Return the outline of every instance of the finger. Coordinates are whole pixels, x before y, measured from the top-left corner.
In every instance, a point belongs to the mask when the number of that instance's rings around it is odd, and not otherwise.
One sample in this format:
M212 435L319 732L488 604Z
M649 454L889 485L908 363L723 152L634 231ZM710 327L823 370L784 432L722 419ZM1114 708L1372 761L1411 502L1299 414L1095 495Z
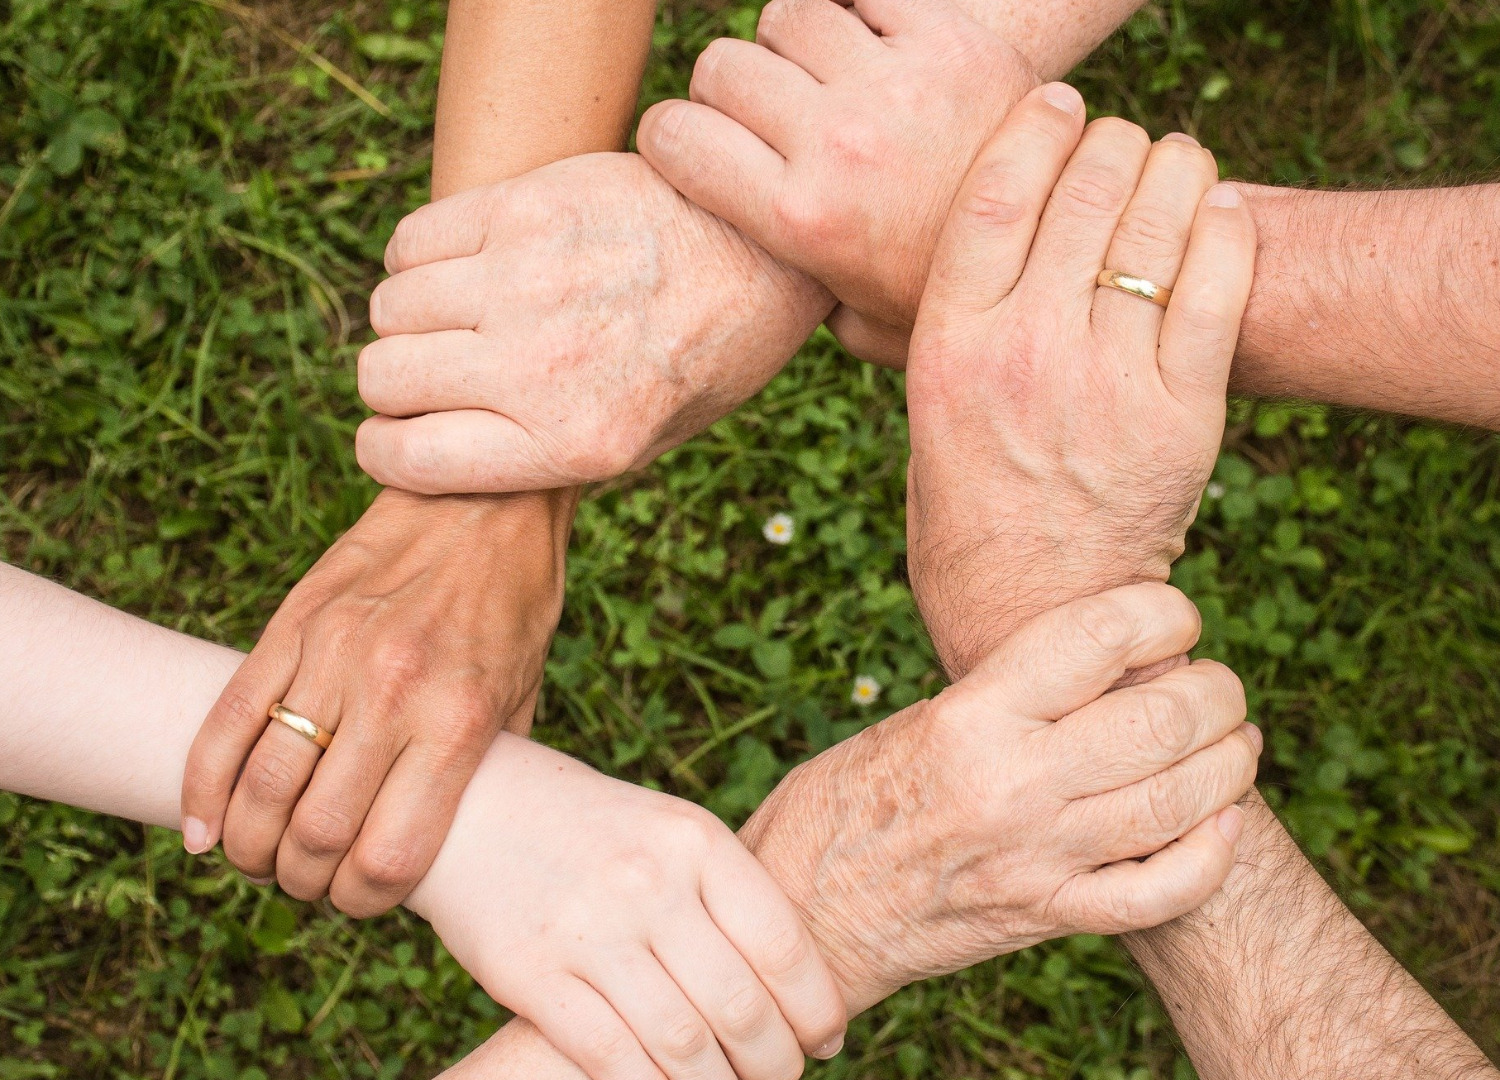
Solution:
M1210 189L1200 204L1178 279L1163 321L1158 357L1162 381L1173 395L1183 401L1212 401L1222 407L1241 320L1249 297L1254 275L1256 236L1253 220L1237 188L1221 182Z
M1092 308L1097 279L1124 210L1135 191L1151 147L1150 137L1139 126L1108 116L1090 123L1050 196L1038 228L1026 278L1030 295L1046 298L1046 304L1065 313L1074 310L1086 312Z
M917 34L947 22L952 16L952 9L920 0L835 0L838 4L853 9L868 27L883 38L891 38L904 34Z
M560 980L531 995L529 1001L516 1001L517 1011L533 1022L549 1042L581 1068L591 1080L665 1080L629 1026L599 992L582 980L570 977Z
M773 998L742 957L702 911L672 919L668 927L652 943L652 950L665 969L708 1023L739 1080L775 1080L800 1074L804 1057L797 1038Z
M504 361L494 356L484 337L475 331L467 329L381 337L363 348L358 359L358 389L363 402L375 412L398 418L423 414L484 406L484 388Z
M727 857L714 859L703 877L701 896L709 916L771 994L804 1051L816 1057L832 1057L841 1047L847 1016L841 991L796 908L760 864L734 841L725 841Z
M824 323L848 353L858 359L895 370L905 370L910 343L910 329L900 329L866 316L844 304L839 304Z
M469 190L426 205L407 215L396 227L385 251L385 267L389 274L398 275L419 265L477 255L483 250L494 204L504 200L506 185L499 184Z
M673 100L656 104L644 114L637 130L637 147L644 158L683 196L740 229L779 258L795 242L777 208L786 183L787 164L779 153L745 126L712 108L693 102Z
M1217 167L1211 154L1188 136L1174 133L1152 146L1141 179L1120 221L1106 255L1105 266L1171 289L1176 283L1199 204L1217 179ZM1119 341L1157 340L1164 312L1161 306L1113 288L1100 287L1094 296L1092 319L1102 338Z
M466 409L404 419L376 416L363 422L356 433L356 455L360 467L380 484L421 494L494 493L567 487L606 477L586 475L597 462L541 452L530 433L510 417L486 410Z
M278 885L289 895L308 902L327 896L335 874L360 835L369 812L400 750L378 724L362 723L357 714L340 723L337 736L316 766L307 788L299 798L278 847L275 862Z
M1158 926L1198 908L1220 888L1232 868L1245 817L1240 807L1232 806L1205 820L1178 840L1140 862L1131 861L1115 863L1072 879L1060 899L1065 909L1079 913L1073 924L1077 931L1109 935Z
M297 802L308 783L323 751L307 738L279 722L271 722L252 751L237 782L225 817L223 847L230 862L252 879L274 878L277 851ZM303 668L282 700L287 708L330 732L336 732L340 710L337 691L313 684Z
M258 644L230 679L193 740L185 765L181 802L184 844L189 853L198 854L211 850L222 835L225 815L236 783L250 753L270 722L267 711L285 694L297 670L301 648L300 634L283 632L274 618Z
M945 693L957 691L983 705L990 714L1000 705L1040 721L1055 721L1100 697L1128 671L1177 656L1193 648L1201 630L1201 617L1191 601L1177 589L1161 583L1143 583L1118 588L1055 608L1024 623L1003 645Z
M1258 728L1243 722L1230 735L1141 782L1071 803L1068 813L1077 815L1077 834L1088 838L1082 852L1091 862L1104 863L1147 856L1189 832L1204 820L1240 799L1253 785L1262 742Z
M485 264L478 256L448 260L416 266L380 283L372 293L369 308L370 324L380 337L478 328L484 309Z
M743 126L785 157L796 143L820 85L802 68L762 46L735 38L722 38L709 43L696 62L690 88L691 100L715 109Z
M611 953L598 956L583 976L623 1018L662 1073L671 1080L734 1080L734 1074L710 1026L653 955L645 951Z
M1141 781L1217 742L1234 732L1246 718L1246 701L1242 683L1232 670L1214 661L1203 660L1169 670L1149 682L1115 690L1063 718L1041 735L1058 760L1067 762L1064 797L1075 798L1099 794Z
M1084 117L1084 104L1076 90L1060 82L1039 87L1021 99L979 154L959 190L937 247L923 302L924 308L959 314L976 314L990 309L1009 293L1022 274L1048 198L1078 144Z
M332 881L331 894L335 907L356 919L382 914L406 899L430 867L447 834L462 794L487 746L482 739L453 740L450 748L437 748L433 743L412 743L404 749L384 779L348 857L340 863Z
M772 0L762 10L757 29L756 42L794 63L820 82L825 84L850 71L858 70L867 65L872 54L885 48L873 31L853 11L831 0Z

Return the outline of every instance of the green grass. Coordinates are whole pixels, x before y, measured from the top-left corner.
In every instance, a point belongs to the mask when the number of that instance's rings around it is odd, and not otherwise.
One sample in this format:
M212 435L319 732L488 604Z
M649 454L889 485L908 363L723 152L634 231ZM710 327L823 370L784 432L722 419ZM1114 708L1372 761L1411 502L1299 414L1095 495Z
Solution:
M262 5L263 20L194 0L10 0L0 19L0 555L174 628L248 646L287 589L373 494L353 463L354 355L367 334L362 309L390 229L424 194L443 5L425 0ZM1240 670L1270 741L1263 781L1288 823L1358 912L1493 1054L1500 1052L1500 726L1500 454L1491 436L1302 407L1236 404L1218 480L1177 576L1207 614L1206 650ZM898 378L854 365L820 335L759 400L638 478L606 488L584 505L572 551L569 603L550 669L539 734L620 775L702 800L736 822L791 764L936 687L934 667L902 580L902 454L906 431ZM0 1077L290 1078L427 1076L492 1030L502 1018L418 922L400 914L361 925L248 886L217 859L186 859L173 835L0 795ZM1275 182L1413 184L1484 174L1500 152L1500 9L1470 0L1342 0L1335 4L1198 0L1148 8L1078 74L1093 108L1200 135L1235 176ZM1076 938L905 991L855 1024L848 1051L814 1077L1190 1077L1161 1011L1112 943ZM646 100L683 92L693 55L713 35L752 32L755 5L681 2L663 11ZM797 541L778 549L761 540L760 523L780 509L797 518ZM869 712L848 702L854 674L873 673L888 689Z

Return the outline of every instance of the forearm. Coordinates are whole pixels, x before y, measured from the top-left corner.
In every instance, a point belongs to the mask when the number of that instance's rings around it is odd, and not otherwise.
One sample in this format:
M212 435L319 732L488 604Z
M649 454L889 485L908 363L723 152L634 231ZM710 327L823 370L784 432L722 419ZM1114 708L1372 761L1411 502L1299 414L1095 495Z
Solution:
M1260 246L1255 286L1243 325L1233 373L1233 389L1244 394L1298 398L1500 428L1500 184L1412 191L1316 192L1241 185L1256 220Z
M1498 1075L1475 1045L1335 896L1258 795L1243 803L1249 814L1236 868L1221 891L1198 911L1162 928L1128 936L1125 943L1160 993L1202 1080L1272 1080L1357 1077L1367 1080L1411 1077L1472 1078Z
M576 0L570 4L545 0L451 0L437 109L432 185L434 198L516 176L561 158L624 147L649 48L655 0Z
M1022 3L1015 0L957 0L957 5L1008 43L1030 62L1042 81L1061 79L1142 6L1145 0L1045 0L1041 3Z

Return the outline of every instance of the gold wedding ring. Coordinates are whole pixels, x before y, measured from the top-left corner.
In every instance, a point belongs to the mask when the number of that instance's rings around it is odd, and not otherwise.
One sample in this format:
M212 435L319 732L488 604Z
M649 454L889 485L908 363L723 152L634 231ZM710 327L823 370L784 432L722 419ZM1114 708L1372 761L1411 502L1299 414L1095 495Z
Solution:
M1102 270L1096 280L1098 286L1112 288L1146 300L1164 308L1168 306L1172 290L1140 277L1109 269Z
M332 734L309 719L288 709L280 703L276 703L269 711L269 718L283 724L325 750L331 745Z

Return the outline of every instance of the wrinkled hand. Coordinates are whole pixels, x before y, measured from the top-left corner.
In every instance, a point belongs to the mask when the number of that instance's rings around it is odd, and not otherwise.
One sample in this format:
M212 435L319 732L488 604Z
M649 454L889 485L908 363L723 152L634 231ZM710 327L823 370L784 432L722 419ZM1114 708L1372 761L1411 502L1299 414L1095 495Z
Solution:
M606 777L570 757L507 734L498 739L470 785L441 854L407 905L430 921L444 944L495 1000L526 1017L595 1080L792 1080L802 1072L803 1050L831 1057L841 1044L845 1015L837 985L792 904L751 854L716 817L691 803Z
M914 980L966 967L1045 939L1081 931L1116 933L1163 922L1197 907L1218 888L1230 870L1245 816L1233 803L1252 785L1261 739L1246 722L1242 687L1231 671L1210 661L1176 668L1145 684L1109 691L1122 674L1191 649L1200 625L1192 603L1167 585L1126 587L1050 611L1027 624L974 672L933 699L900 712L792 771L740 832L744 841L796 905L839 982L851 1016ZM446 1080L566 1080L577 1073L519 1020L444 1075Z
M1036 617L958 684L827 751L787 777L745 827L741 836L799 907L843 986L852 1015L912 981L965 968L989 958L1074 932L1110 934L1157 925L1197 907L1219 887L1231 868L1243 814L1231 805L1252 786L1262 739L1246 722L1243 690L1232 671L1210 660L1174 668L1143 684L1106 693L1126 672L1178 656L1194 645L1201 625L1192 603L1171 587L1149 583L1086 598Z
M640 465L702 430L757 392L783 366L831 307L831 299L817 283L780 265L726 224L682 198L636 154L596 154L567 159L505 183L470 191L421 208L400 223L387 251L388 278L371 297L371 323L382 338L364 349L359 362L360 395L379 415L359 428L359 462L377 481L420 492L507 491L567 486L606 479Z
M191 748L183 785L184 840L190 851L207 851L222 837L228 859L254 880L274 879L292 896L309 901L330 894L337 907L358 918L378 914L398 903L429 868L472 772L501 727L528 731L548 645L561 610L564 555L573 506L568 495L428 498L388 489L293 589L205 721ZM327 752L280 723L268 722L267 711L278 701L334 733Z
M939 654L953 674L962 674L1019 622L1060 602L1127 582L1166 579L1212 469L1223 431L1228 370L1252 278L1255 246L1252 220L1232 186L1218 184L1213 157L1185 135L1153 144L1142 129L1118 119L1097 120L1084 133L1084 102L1064 84L1050 84L1025 97L982 151L953 206L913 334L907 388L912 449L908 499L909 564L913 589ZM1095 282L1105 266L1175 288L1168 309Z
M1023 56L947 0L854 0L852 9L832 0L773 0L763 10L755 44L733 39L716 40L700 55L691 86L692 101L663 101L644 114L637 139L642 154L684 195L733 224L779 259L822 281L842 302L828 324L852 352L866 359L902 366L906 343L949 203L978 151L1018 98L1037 84L1036 76Z

